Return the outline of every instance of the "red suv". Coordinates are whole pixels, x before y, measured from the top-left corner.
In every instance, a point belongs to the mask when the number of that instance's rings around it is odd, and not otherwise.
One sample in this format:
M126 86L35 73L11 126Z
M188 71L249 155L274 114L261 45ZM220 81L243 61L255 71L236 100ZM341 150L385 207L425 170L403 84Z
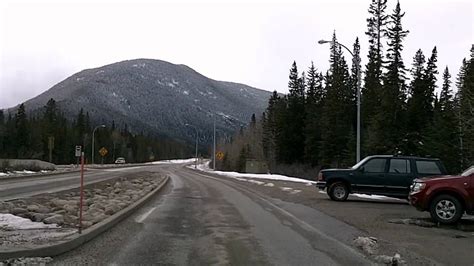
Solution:
M462 216L465 212L472 215L474 214L474 166L472 166L458 176L443 176L424 178L414 180L409 196L410 204L421 211L429 211L433 220L445 224L449 224L456 223Z

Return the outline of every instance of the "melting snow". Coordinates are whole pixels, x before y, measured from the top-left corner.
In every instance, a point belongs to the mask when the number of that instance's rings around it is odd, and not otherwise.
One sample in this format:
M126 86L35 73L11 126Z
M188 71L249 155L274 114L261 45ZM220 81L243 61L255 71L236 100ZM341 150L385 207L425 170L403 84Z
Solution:
M152 162L149 164L170 164L168 163L175 164L192 163L196 162L195 161L195 158L191 158L187 159L182 159L164 160Z
M54 228L58 228L58 225L54 224L49 224L49 225L39 222L32 222L31 220L13 215L11 214L6 214L0 213L0 228L11 229L15 230L16 229L33 229Z
M235 172L217 171L213 171L213 170L209 168L209 162L206 163L198 165L198 169L202 171L215 173L216 174L233 178L242 178L261 179L276 180L294 182L312 184L316 183L316 181L312 181L304 179L294 177L290 177L281 175L273 174L257 174L239 173Z

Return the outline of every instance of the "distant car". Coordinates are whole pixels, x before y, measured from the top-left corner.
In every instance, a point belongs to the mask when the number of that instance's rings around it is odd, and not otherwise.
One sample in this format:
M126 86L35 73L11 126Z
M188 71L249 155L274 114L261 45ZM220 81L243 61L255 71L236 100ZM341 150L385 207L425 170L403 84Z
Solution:
M433 220L440 223L447 224L456 223L462 216L465 212L474 215L474 165L457 176L440 176L433 178L426 178L416 179L411 187L410 197L409 195L410 204L421 211L429 211Z
M124 158L123 157L119 157L115 160L115 164L125 164L126 162Z
M349 169L329 169L321 170L317 178L316 186L322 190L326 189L328 195L332 200L339 201L345 201L350 193L372 194L407 199L413 179L422 177L447 174L443 165L439 159L403 156L381 155L376 155L367 157Z

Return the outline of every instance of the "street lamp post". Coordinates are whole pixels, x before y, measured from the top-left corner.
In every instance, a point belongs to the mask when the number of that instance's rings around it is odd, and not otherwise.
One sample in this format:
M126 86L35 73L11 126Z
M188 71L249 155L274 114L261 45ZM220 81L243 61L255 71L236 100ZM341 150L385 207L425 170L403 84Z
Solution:
M91 150L92 158L92 164L94 164L94 152L95 136L95 131L99 128L104 128L107 126L103 125L98 125L100 126L96 126L93 131L92 138L92 152Z
M214 136L213 141L213 169L215 172L216 168L216 119L214 115L214 128L213 126L214 131L213 138Z
M355 56L351 50L349 49L344 45L338 42L334 42L337 44L346 49L351 55L353 59L353 61L356 65L357 77L357 127L356 148L356 162L357 164L360 160L360 125L361 121L360 115L361 93L361 77L360 62L360 58ZM317 43L322 44L329 43L333 43L333 41L321 40Z
M196 132L196 136L195 153L195 169L197 168L198 146L198 131L196 127L192 125L188 124L185 124L185 126L193 127Z

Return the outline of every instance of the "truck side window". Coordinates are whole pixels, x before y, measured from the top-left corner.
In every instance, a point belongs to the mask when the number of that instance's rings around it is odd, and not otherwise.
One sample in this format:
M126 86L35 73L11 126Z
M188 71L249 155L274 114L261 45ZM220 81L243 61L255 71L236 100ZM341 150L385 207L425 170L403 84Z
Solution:
M392 159L391 158L390 163L389 173L409 173L411 172L410 165L410 161L405 159Z
M385 172L386 159L381 159L377 158L369 161L364 165L363 164L364 172L371 173L381 173Z
M416 165L418 173L423 174L428 174L437 175L442 174L440 169L435 161L427 161L417 160L416 163Z

